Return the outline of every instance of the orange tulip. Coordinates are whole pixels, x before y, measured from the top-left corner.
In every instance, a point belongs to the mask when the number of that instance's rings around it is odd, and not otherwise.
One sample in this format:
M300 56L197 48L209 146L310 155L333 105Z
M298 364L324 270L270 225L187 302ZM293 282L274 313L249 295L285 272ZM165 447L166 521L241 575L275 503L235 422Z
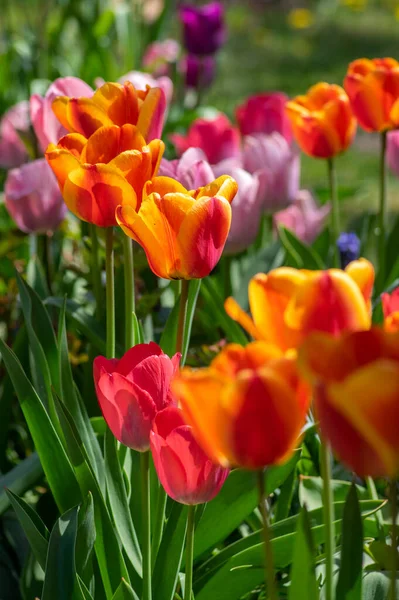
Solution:
M371 324L371 308L370 301L374 277L374 270L372 264L364 258L349 264L344 271L337 269L332 269L325 271L307 271L286 267L277 268L268 274L257 274L250 282L248 291L252 320L241 308L233 298L228 298L225 303L225 309L229 316L241 324L254 339L264 340L279 346L283 351L297 347L310 332L316 330L337 334L346 330L354 331L368 329Z
M139 212L131 205L120 205L116 211L117 221L125 233L140 244L145 251L150 267L157 276L166 279L184 279L203 278L211 272L219 260L225 244L231 223L231 203L237 191L237 184L231 177L222 176L206 186L194 191L188 191L176 180L166 177L157 177L145 184L143 192L143 199Z
M295 358L284 357L279 349L264 342L253 342L245 347L235 344L228 345L214 360L208 368L193 370L185 367L172 382L172 390L183 409L185 419L193 428L193 433L204 450L213 461L223 466L235 465L251 469L256 469L286 461L296 446L305 420L310 398L309 389L298 377Z
M396 288L391 294L387 293L383 293L381 296L384 319L384 330L393 332L399 330L399 288Z
M123 84L117 83L106 83L99 88L91 98L70 98L66 96L57 97L52 104L53 111L62 125L71 133L78 133L88 138L102 126L123 125L128 124L135 125L147 142L161 137L166 104L164 93L160 88L148 88L144 91L138 90L128 81Z
M350 99L354 113L362 127L367 131L383 131L391 129L399 125L399 64L394 58L378 58L370 60L363 58L350 63L344 83L345 89Z
M144 184L156 174L164 151L164 143L159 140L154 140L147 144L136 126L127 124L121 126L109 125L99 128L87 139L79 133L69 134L61 138L57 146L50 144L46 152L46 158L57 178L65 202L70 210L81 219L95 224L101 227L116 225L115 210L118 205L128 204L134 208L139 208Z
M353 140L356 130L356 120L353 115L348 96L340 86L323 83L319 83L310 88L306 95L298 96L286 104L286 110L291 123L296 141L302 150L310 156L318 158L330 158L346 150Z
M316 414L320 422L321 435L328 440L339 458L360 476L380 477L385 476L396 477L399 473L399 438L397 429L399 421L399 333L386 333L381 329L374 328L369 331L346 333L337 339L328 334L318 333L311 334L299 351L299 368L314 385L315 403Z

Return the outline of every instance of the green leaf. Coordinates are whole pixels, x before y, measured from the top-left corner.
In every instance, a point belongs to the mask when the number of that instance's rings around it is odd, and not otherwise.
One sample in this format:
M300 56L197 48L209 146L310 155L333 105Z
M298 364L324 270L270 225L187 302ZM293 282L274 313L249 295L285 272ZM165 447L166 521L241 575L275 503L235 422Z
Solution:
M363 578L363 591L361 596L361 600L388 600L390 587L391 587L390 574L387 574L379 572L369 572ZM399 591L399 582L397 579L396 586L396 595Z
M194 317L198 296L200 289L202 280L199 279L189 281L189 287L187 303L187 309L184 329L183 342L182 352L181 365L185 364L186 359L189 347L192 325Z
M196 531L195 540L194 556L198 557L207 550L215 546L239 526L258 504L258 496L255 472L238 469L230 473L220 493L208 504ZM265 477L266 493L269 495L285 481L297 463L300 454L299 450L288 462L281 466L270 468Z
M111 431L107 428L105 435L105 472L110 510L123 547L132 565L140 577L142 576L142 568L141 553L134 525L131 517L127 495L116 446L116 440Z
M245 345L248 343L248 338L238 323L237 323L229 317L224 308L224 300L220 293L220 292L216 283L211 277L207 277L203 281L201 289L201 294L209 311L214 319L215 327L220 326L224 332L229 342L239 343Z
M289 590L289 600L296 600L299 598L302 600L319 600L318 588L315 571L315 554L311 531L310 524L306 507L302 507L299 515L294 546L291 574L291 584Z
M61 512L65 512L70 507L80 502L79 488L70 462L59 437L42 403L25 374L15 354L0 339L0 347L5 365L12 381L31 434L44 471L57 504Z
M323 481L321 477L300 476L299 491L299 497L301 505L306 504L308 511L323 506L322 489L323 491ZM331 480L331 485L333 493L334 501L345 501L347 497L350 488L352 484L350 482L342 480ZM364 499L368 498L368 493L365 487L357 485L357 490L360 498Z
M92 558L96 536L93 497L91 493L89 493L79 512L78 519L78 525L76 545L76 557L77 571L81 578L83 583L89 584L93 574Z
M343 528L341 547L341 561L339 575L336 590L336 600L361 600L362 576L363 542L363 526L356 486L352 483L346 500L343 517Z
M123 579L122 579L121 583L118 588L113 597L112 596L112 600L138 600L138 597L134 591L128 583Z
M10 507L10 500L6 493L6 488L7 488L17 495L23 495L26 491L34 486L43 475L43 469L38 456L37 453L33 453L27 458L22 461L10 471L0 478L0 516Z
M35 510L22 499L9 490L6 490L7 494L20 522L32 550L38 562L44 571L45 567L48 547L48 542L50 534L47 528Z
M293 266L300 269L311 269L316 270L323 269L326 267L320 257L311 246L309 246L300 240L288 229L283 226L279 226L279 235L282 243L287 253L287 266Z
M44 270L42 264L37 256L32 256L29 261L26 273L27 281L29 285L36 293L39 297L43 300L49 296L49 292Z
M75 556L75 549L77 532L78 514L79 509L76 507L69 510L57 520L52 531L50 536L47 561L45 571L45 578L41 600L68 600L84 598L79 590L76 577Z

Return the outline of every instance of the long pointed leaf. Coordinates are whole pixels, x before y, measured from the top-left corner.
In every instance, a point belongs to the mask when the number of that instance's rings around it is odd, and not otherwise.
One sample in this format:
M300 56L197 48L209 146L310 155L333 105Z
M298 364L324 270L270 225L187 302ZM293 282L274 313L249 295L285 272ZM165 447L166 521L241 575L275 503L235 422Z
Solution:
M291 572L291 582L289 594L289 600L297 600L299 597L302 600L319 600L319 594L315 571L315 554L309 519L306 507L302 507L299 516L294 546L292 567Z
M360 600L362 593L362 570L363 548L363 524L361 516L360 506L355 484L352 484L346 500L343 517L343 529L342 540L341 561L339 574L336 591L336 600Z

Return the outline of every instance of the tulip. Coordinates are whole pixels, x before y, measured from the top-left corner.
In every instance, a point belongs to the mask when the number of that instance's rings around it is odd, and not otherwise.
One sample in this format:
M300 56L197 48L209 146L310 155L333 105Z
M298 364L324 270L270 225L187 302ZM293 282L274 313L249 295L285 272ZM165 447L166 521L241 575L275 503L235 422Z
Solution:
M307 190L301 190L291 205L285 209L276 213L273 218L274 224L277 228L280 224L292 231L301 240L308 244L312 243L321 232L328 216L330 212L330 204L325 204L324 206L318 207L311 193Z
M360 248L361 244L360 240L357 235L353 231L348 233L342 233L337 240L337 244L340 254L341 268L344 268L351 262L358 259L360 255Z
M397 288L391 293L385 293L381 294L381 298L384 318L384 329L391 332L399 331L399 288Z
M387 136L387 144L386 157L388 165L392 172L399 178L399 131L396 130L391 132Z
M345 89L350 99L353 111L362 128L370 132L382 132L393 128L399 125L399 64L394 58L378 58L370 60L363 58L350 63L344 82Z
M182 407L185 419L193 428L194 435L206 453L214 462L224 466L234 465L254 469L285 462L298 443L298 438L304 424L309 403L309 389L299 379L294 358L283 357L279 349L264 342L255 342L243 347L237 344L228 345L212 362L208 368L193 370L185 367L172 382L172 390Z
M18 167L27 161L29 157L27 150L18 132L28 134L30 126L29 119L29 106L28 102L22 101L10 108L3 116L0 122L0 167L7 169Z
M169 496L176 501L188 505L202 504L211 500L219 493L228 475L229 470L214 464L208 457L193 436L192 428L186 424L183 418L181 409L171 406L159 412L155 417L150 435L150 443L153 460L160 482Z
M143 67L151 73L155 77L159 77L168 75L170 70L170 66L177 62L180 52L180 45L175 39L168 39L161 41L156 41L150 44L145 50L142 62Z
M251 96L241 105L236 110L236 117L241 134L244 136L261 133L264 134L270 134L276 132L283 136L289 144L292 139L292 130L290 122L285 109L288 98L284 93L278 92L264 93Z
M294 136L302 151L313 157L320 158L331 158L347 149L353 140L356 130L356 120L353 114L349 99L344 89L337 85L331 85L324 82L311 87L306 95L298 96L287 103L286 108L293 130Z
M269 135L260 134L244 137L243 160L243 167L252 174L257 174L260 181L260 193L263 197L264 210L268 212L277 210L286 206L295 199L299 191L300 167L300 161L298 153L291 147L283 136L276 132Z
M70 134L61 139L57 146L50 144L46 153L46 157L57 178L65 202L70 210L81 219L101 227L116 226L115 210L118 205L129 204L135 208L139 208L144 184L157 173L165 145L159 140L153 140L147 145L137 127L127 124L120 127L114 125L104 126L97 130L88 140L80 134Z
M221 2L214 1L200 7L186 4L182 4L179 9L179 16L183 26L184 45L190 54L199 55L205 55L214 54L224 44L226 36L226 32L224 20L224 9Z
M33 127L43 153L50 143L57 144L60 138L67 134L67 129L61 125L54 113L52 107L53 102L57 97L62 96L85 97L90 98L93 94L93 89L77 77L66 77L56 79L49 87L44 97L37 94L31 96L30 101L30 116Z
M232 126L229 120L223 113L212 119L196 119L191 125L186 136L179 134L174 134L169 137L174 144L179 155L182 155L188 148L192 147L201 148L204 152L210 164L215 164L227 158L240 156L240 138L238 130Z
M299 352L299 366L303 373L314 385L315 407L320 426L322 436L328 440L338 457L361 477L396 477L399 473L399 437L397 433L397 425L399 421L399 333L386 333L380 329L375 328L369 331L346 333L337 338L321 333L314 333L306 340Z
M121 359L107 359L102 356L96 357L93 364L93 374L97 397L104 417L114 436L123 444L141 452L148 451L150 444L149 438L152 424L157 412L175 403L170 388L171 381L179 365L180 357L179 352L170 359L156 343L152 342L148 344L139 344L127 351Z
M216 72L216 62L213 56L209 56L199 57L195 55L188 55L181 61L181 70L184 74L186 87L201 90L210 87L214 80Z
M344 331L368 330L371 324L371 296L374 279L374 270L372 264L364 258L349 264L345 270L333 269L322 271L308 271L285 267L274 269L267 274L259 274L251 279L248 291L252 320L241 308L233 298L228 298L225 303L225 309L231 318L239 322L254 339L267 341L276 345L284 351L297 347L311 331L324 331L337 335Z
M52 104L53 110L59 121L69 132L78 133L88 138L101 127L116 125L120 127L127 124L137 126L138 130L147 142L161 137L166 104L165 96L161 88L148 88L144 91L138 90L127 80L123 85L119 83L106 83L99 88L91 98L70 98L66 96L61 96L55 99Z
M187 189L196 189L204 186L212 182L215 178L212 168L207 161L205 153L199 148L190 148L182 154L181 159L171 160L162 159L159 169L159 175L175 179Z
M56 230L65 217L66 209L55 178L45 159L38 159L11 170L8 173L5 185L5 203L8 211L21 231L28 233L43 233Z
M230 227L231 217L231 203L237 191L237 184L232 178L225 176L217 179L210 184L195 191L189 191L176 181L167 177L156 177L144 185L143 200L138 212L130 205L117 206L116 220L125 233L141 245L145 251L150 268L158 277L168 279L185 279L202 278L208 275L216 265L222 253Z
M169 76L160 76L156 78L146 73L138 71L130 71L119 79L119 83L123 84L128 81L132 83L136 90L141 91L146 91L147 87L154 88L160 88L164 94L167 106L169 106L173 97L173 83ZM159 132L161 135L162 127Z

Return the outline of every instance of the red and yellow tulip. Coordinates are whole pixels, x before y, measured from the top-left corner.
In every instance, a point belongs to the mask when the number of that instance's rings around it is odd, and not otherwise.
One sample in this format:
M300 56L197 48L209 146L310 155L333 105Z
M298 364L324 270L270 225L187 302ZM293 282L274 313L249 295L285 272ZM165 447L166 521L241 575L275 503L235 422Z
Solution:
M204 450L213 461L223 466L236 465L251 469L256 469L286 461L296 445L305 421L310 396L308 386L298 377L295 358L284 357L279 349L264 342L254 342L244 347L236 344L228 345L214 360L208 368L196 370L185 368L178 374L172 383L172 390L182 407L186 422L193 427L193 433Z
M258 274L250 282L248 292L252 318L244 312L233 298L228 298L225 303L225 308L229 316L241 324L254 339L266 341L276 345L284 351L297 347L312 330L325 331L336 335L347 330L352 331L369 329L371 325L371 310L370 301L374 278L374 270L372 264L364 258L349 264L344 271L337 269L322 271L308 271L285 267L278 268L267 274Z
M322 333L314 333L307 338L299 352L299 368L308 379L313 383L316 413L319 420L322 436L328 440L339 458L360 476L380 477L384 476L395 477L399 474L399 437L397 431L399 420L399 333L391 333L375 328L368 331L347 333L338 338Z
M87 139L80 133L74 133L64 136L57 145L50 144L46 152L46 158L57 178L65 202L70 210L81 219L102 227L116 225L115 210L117 206L128 204L137 210L140 205L144 183L156 174L164 151L164 143L159 140L153 140L147 145L137 126L126 124L120 127L116 125L105 125L99 128Z
M145 91L138 90L128 81L123 84L117 83L106 83L99 88L91 98L72 98L65 96L57 97L54 101L52 107L55 114L62 125L71 133L78 133L88 138L101 127L116 125L120 127L127 124L135 125L141 134L147 142L161 137L166 104L164 93L160 88L150 88L148 85Z
M399 288L397 288L391 293L383 293L381 297L384 319L384 330L394 332L399 330Z
M399 64L394 58L381 58L371 59L361 58L350 63L344 82L345 89L350 99L353 110L362 128L368 131L376 131L381 132L399 126Z
M116 211L117 222L126 234L136 241L143 247L152 271L159 277L167 279L184 279L203 278L211 272L219 260L225 244L231 223L231 203L237 191L237 184L231 177L222 176L206 186L194 191L188 191L176 180L166 177L156 177L144 185L142 204L138 212L132 204L121 204Z
M353 140L356 130L356 120L353 114L348 97L344 89L337 85L332 85L325 83L319 83L310 88L306 95L298 96L286 104L286 110L292 126L295 138L302 151L313 157L320 158L330 158L345 151Z

